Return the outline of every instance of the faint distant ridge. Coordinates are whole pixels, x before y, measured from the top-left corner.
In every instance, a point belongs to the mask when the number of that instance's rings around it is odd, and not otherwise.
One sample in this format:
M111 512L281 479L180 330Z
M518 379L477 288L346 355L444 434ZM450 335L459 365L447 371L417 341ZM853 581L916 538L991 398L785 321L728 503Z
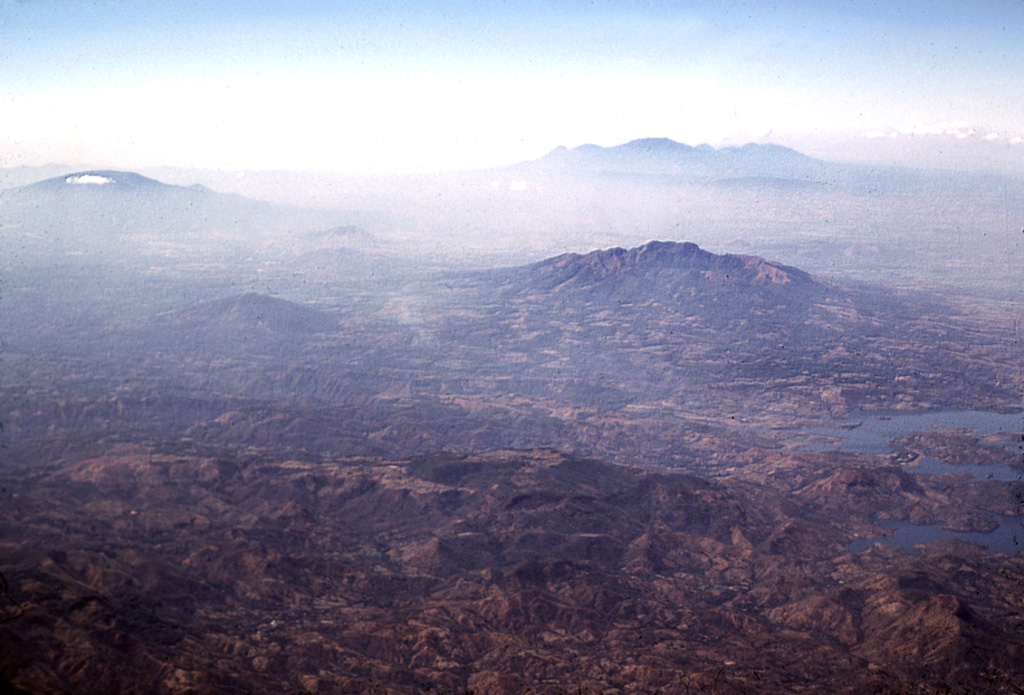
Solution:
M291 301L254 292L250 292L204 303L175 313L171 315L172 322L196 332L205 333L209 332L242 335L257 331L273 334L289 335L310 334L332 330L335 326L334 321L328 316L320 311Z
M552 286L584 286L609 281L643 281L652 288L684 280L692 284L713 281L723 283L768 287L773 286L788 286L809 288L822 286L811 275L797 268L768 261L758 256L714 253L706 251L691 242L652 241L633 249L615 248L593 251L583 255L574 253L561 255L529 266L532 272L546 277Z
M294 358L297 350L323 334L338 331L338 323L333 317L313 307L257 292L249 292L198 304L162 314L150 326L145 339L156 349L165 349L169 346L190 349L211 350L217 353L234 353L239 351L275 354L288 359Z
M545 169L574 171L580 173L611 174L640 174L665 175L708 180L742 178L786 179L824 181L830 176L832 165L781 145L749 143L741 146L715 148L706 144L691 146L665 138L642 138L611 147L588 144L573 148L559 147L532 164Z

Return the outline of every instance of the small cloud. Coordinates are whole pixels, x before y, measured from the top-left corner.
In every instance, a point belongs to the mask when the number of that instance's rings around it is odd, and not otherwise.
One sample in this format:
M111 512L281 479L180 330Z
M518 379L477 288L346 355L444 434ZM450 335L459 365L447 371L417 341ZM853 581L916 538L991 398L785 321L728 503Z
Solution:
M1020 143L1024 142L1024 137L1018 136L1016 136L1009 140L1009 143L1013 145L1022 144Z
M964 121L948 121L946 122L941 122L935 125L940 131L948 134L952 131L960 131L970 129L971 127L969 123Z
M66 177L65 182L69 184L82 184L101 185L110 183L114 183L114 180L106 177L89 174L82 175Z
M944 123L941 134L953 137L959 139L964 139L971 136L977 131L964 122Z
M509 186L509 191L520 191L528 189L528 182L524 181L513 181Z
M977 128L964 121L948 121L931 124L915 124L897 127L887 133L890 138L927 136L938 137L950 137L961 140L975 137L978 132ZM997 132L988 132L982 139L992 141L1005 137ZM883 131L877 130L865 133L865 137L876 138L886 136Z
M917 135L937 135L942 134L943 130L941 126L934 125L930 126L926 125L916 124L915 125L902 127L897 131L901 134L914 136Z

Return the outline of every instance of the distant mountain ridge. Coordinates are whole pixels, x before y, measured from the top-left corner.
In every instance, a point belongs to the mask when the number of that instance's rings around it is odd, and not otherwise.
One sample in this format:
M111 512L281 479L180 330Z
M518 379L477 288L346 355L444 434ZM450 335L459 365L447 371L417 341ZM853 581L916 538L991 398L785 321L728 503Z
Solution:
M680 176L702 179L741 178L768 178L825 180L833 165L780 145L750 143L740 146L716 148L706 144L692 146L666 138L641 138L611 148L588 144L573 148L559 147L531 164L545 169L610 174L654 174Z

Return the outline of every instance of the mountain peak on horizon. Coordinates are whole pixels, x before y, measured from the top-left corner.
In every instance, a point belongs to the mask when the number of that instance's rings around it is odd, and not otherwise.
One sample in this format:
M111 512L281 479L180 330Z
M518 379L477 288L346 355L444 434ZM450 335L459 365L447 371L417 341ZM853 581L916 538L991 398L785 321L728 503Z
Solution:
M649 153L674 152L688 152L697 148L687 144L675 141L666 137L652 137L646 138L635 139L623 144L605 149L618 149ZM701 147L713 149L708 145L701 145Z
M758 151L780 153L789 153L803 157L807 156L789 147L773 143L764 143L748 142L741 145L728 145L716 147L706 143L691 145L665 137L646 137L631 140L617 145L605 146L589 143L573 147L559 145L540 159L572 153L626 152L636 154L658 155L698 153L712 155L721 153Z

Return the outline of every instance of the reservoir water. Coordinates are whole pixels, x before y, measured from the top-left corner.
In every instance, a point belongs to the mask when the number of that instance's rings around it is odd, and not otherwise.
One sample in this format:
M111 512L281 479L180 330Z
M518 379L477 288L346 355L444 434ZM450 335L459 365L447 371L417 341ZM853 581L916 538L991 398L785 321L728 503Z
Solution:
M880 520L876 523L892 531L881 536L855 540L846 547L853 552L863 551L880 542L887 545L913 551L915 546L948 538L952 538L979 544L991 551L1012 554L1024 551L1024 517L1016 517L993 515L1000 523L999 527L991 532L971 532L951 531L934 524L915 524L908 522Z
M929 457L923 457L918 461L906 468L918 472L937 474L952 474L967 475L976 480L994 480L1007 482L1022 480L1024 473L1021 469L1015 468L1008 464L966 465L959 465L943 463L937 459Z
M988 435L1000 433L1017 434L1024 432L1024 412L1002 413L971 411L947 411L879 417L867 417L861 420L849 420L832 427L806 429L803 433L838 440L838 445L820 441L807 444L806 448L817 450L839 450L859 453L884 454L895 450L889 442L912 433L937 428L952 428L974 430L980 435Z
M1001 413L982 411L942 411L938 412L886 417L869 417L840 423L833 427L807 429L800 433L812 436L800 449L808 450L884 454L897 451L891 442L907 435L935 428L950 428L970 430L982 437L997 434L1013 435L1006 449L1005 462L996 461L985 465L953 465L926 456L906 468L920 473L966 475L976 480L1020 481L1024 475L1021 468L1011 464L1019 464L1022 460L1021 436L1024 431L1024 411ZM918 545L946 538L954 538L979 544L994 552L1016 553L1024 551L1024 517L992 515L1000 524L996 530L986 533L955 532L933 525L884 520L877 522L892 531L881 536L856 540L847 547L858 553L878 542L910 550Z

